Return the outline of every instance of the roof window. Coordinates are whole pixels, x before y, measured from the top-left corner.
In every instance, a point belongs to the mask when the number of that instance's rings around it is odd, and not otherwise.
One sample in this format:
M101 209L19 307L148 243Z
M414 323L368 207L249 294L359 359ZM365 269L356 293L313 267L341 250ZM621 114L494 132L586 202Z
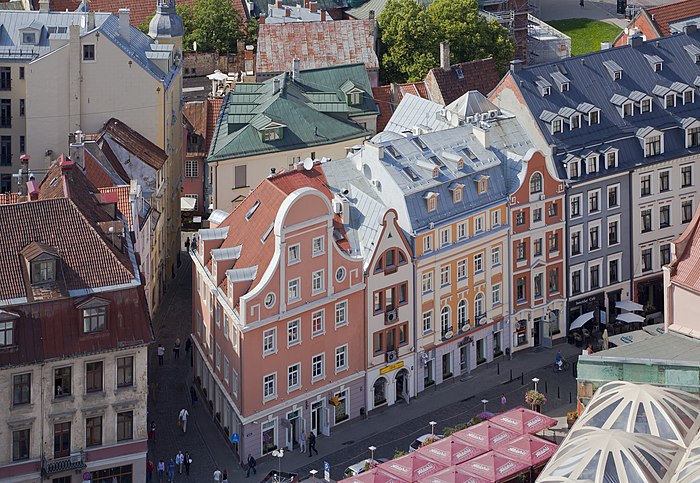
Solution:
M660 56L654 55L644 54L644 56L652 68L654 72L661 72L663 68L663 60Z
M401 158L401 153L392 145L386 145L385 149L393 158L397 159Z
M622 80L622 68L615 61L611 60L607 60L602 63L614 81Z
M684 48L694 63L700 63L700 47L694 44L689 44L684 46Z
M403 172L412 180L410 181L416 181L420 180L420 177L416 171L410 166L407 166L403 168Z
M460 68L455 68L455 72L458 79L464 79L464 75L462 69Z
M568 92L570 89L570 81L563 72L558 71L550 74L551 77L561 92Z
M245 216L245 219L248 220L252 217L255 212L260 205L260 201L258 200L256 200L252 207L249 209Z
M535 82L535 84L537 87L542 97L550 95L551 91L551 83L548 82L545 78L540 76Z

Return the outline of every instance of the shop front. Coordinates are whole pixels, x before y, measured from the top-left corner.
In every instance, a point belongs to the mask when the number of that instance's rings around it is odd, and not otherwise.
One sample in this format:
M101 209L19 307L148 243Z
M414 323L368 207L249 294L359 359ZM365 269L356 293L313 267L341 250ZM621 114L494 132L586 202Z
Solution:
M404 402L408 402L415 394L414 384L415 378L413 372L413 354L408 354L402 359L397 361L383 366L370 369L367 374L368 385L367 398L368 396L367 406L370 411L385 406L390 406L397 403Z

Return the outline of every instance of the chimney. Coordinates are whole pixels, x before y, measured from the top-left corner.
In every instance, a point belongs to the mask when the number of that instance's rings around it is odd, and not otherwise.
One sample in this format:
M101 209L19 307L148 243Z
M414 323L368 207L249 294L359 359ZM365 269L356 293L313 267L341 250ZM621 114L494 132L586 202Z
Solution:
M491 145L491 138L490 131L486 124L482 122L472 125L472 132L474 136L479 142L483 148L488 149Z
M282 0L276 0L275 5L276 8L281 9L283 6Z
M47 12L50 11L50 4L49 0L40 0L39 3L39 11L43 12Z
M25 184L29 197L30 201L34 201L38 200L39 196L39 190L37 184L35 180L31 180Z
M121 37L127 44L130 43L131 38L130 13L130 9L126 8L118 9L119 23L119 32Z
M72 170L74 163L63 155L61 155L60 167L62 172L66 172Z
M268 177L271 178L275 176L276 174L276 168L272 167L271 169L270 167L270 173Z
M300 77L300 60L296 58L294 59L293 60L293 64L292 77L293 81L298 82L301 80Z
M689 25L685 25L683 28L684 33L688 35L693 34L697 32L697 24L687 24Z
M450 49L449 42L444 41L440 43L440 67L444 70L448 71L451 69L450 54Z
M318 2L314 1L308 3L310 12L315 13L318 11Z
M628 37L628 45L632 46L633 47L639 47L643 45L643 38L640 34L636 34Z
M273 81L273 94L277 94L280 90L280 79L276 78L274 78Z
M517 60L517 59L510 62L510 71L514 73L519 72L522 68L523 64L522 60Z
M85 170L84 149L83 135L82 131L78 130L75 134L75 141L69 145L69 156L70 160L83 170Z
M264 14L260 14L258 22L260 24L265 24L266 15Z
M285 17L291 17L291 9L289 8L285 8Z
M370 20L374 20L375 18L375 12L374 10L370 10L368 14L368 19Z
M326 21L326 10L322 9L320 12L320 17L322 22L325 21Z
M95 29L95 15L94 11L90 10L87 15L87 30L89 31Z
M26 189L28 180L29 168L29 164L30 156L26 154L20 155L20 167L21 165L19 184L19 189L20 195L26 195Z
M603 50L607 50L611 48L611 42L601 42L600 45L600 49Z

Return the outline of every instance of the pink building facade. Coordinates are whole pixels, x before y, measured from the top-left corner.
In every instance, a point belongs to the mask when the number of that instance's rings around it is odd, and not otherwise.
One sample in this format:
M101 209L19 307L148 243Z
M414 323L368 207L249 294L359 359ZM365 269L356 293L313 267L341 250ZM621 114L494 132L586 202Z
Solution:
M266 179L220 224L200 231L191 256L193 260L193 327L195 376L217 420L229 435L237 435L236 449L240 458L265 456L277 448L299 448L301 433L313 431L317 436L330 436L334 427L361 414L365 409L365 289L361 258L350 255L340 216L334 213L324 174L316 167L310 170L289 171Z

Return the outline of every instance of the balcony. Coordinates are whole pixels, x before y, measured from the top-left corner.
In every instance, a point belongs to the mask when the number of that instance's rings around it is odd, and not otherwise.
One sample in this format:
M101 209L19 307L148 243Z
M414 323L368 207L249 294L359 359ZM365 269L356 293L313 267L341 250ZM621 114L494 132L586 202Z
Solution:
M82 451L65 457L48 460L44 457L42 457L42 467L41 471L43 477L49 477L52 475L64 472L73 471L82 471L87 467L86 462L86 454Z

